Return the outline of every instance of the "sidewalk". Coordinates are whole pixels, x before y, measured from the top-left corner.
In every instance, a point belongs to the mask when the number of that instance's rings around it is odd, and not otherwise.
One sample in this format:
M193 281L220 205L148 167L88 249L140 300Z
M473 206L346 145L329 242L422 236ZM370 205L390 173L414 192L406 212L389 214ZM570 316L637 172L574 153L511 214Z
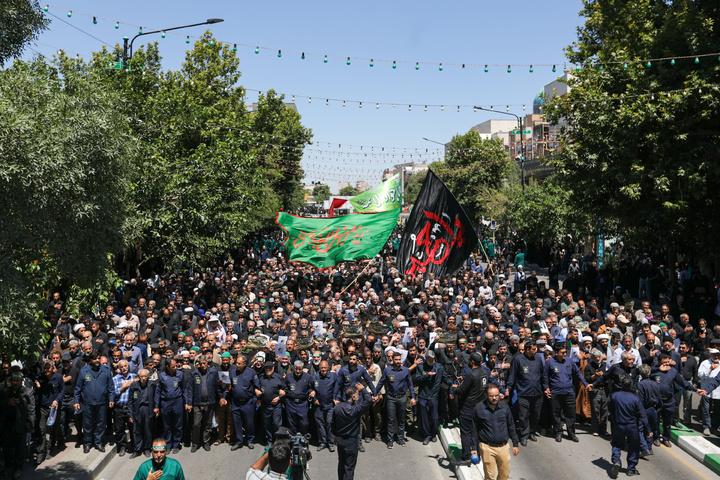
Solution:
M105 454L93 449L88 454L84 454L82 448L74 448L74 443L68 443L67 448L55 456L47 460L33 470L27 461L23 469L23 474L20 478L24 480L64 480L68 479L79 480L94 480L108 463L115 454L116 446L105 445Z

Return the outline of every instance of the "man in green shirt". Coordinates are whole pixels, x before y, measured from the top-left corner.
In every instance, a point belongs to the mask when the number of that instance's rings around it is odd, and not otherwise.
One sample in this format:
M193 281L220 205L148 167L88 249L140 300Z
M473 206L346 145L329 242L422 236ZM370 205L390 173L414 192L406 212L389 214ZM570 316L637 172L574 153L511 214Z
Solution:
M167 445L165 439L159 438L153 441L152 446L152 459L148 460L141 464L134 478L134 480L171 480L185 480L184 474L181 465L177 460L166 457Z

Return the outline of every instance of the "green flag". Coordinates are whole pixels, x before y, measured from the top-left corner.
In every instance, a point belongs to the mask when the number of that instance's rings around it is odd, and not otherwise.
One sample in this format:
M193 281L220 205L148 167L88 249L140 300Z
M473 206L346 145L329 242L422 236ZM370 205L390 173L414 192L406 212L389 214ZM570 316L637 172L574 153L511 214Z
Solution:
M377 212L401 208L401 188L399 180L399 174L396 174L385 182L352 198L349 201L354 208L356 212Z
M292 262L304 262L322 269L328 268L344 261L354 261L371 258L378 254L384 245L397 222L399 209L375 213L358 213L332 218L313 218L296 216L279 211L275 222L286 231L288 237L285 243L288 260Z

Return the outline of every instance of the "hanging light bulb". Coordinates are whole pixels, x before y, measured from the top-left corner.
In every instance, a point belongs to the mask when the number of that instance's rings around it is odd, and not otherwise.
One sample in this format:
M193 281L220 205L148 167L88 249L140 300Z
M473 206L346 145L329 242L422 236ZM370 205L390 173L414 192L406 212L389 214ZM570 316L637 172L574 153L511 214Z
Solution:
M138 35L142 35L143 33L143 27L141 26L140 28L139 26Z
M277 55L279 59L282 55L282 54L281 50L278 50L278 54Z
M439 71L442 71L443 70L443 66L441 62L439 65Z
M524 104L523 106L523 111L527 110L526 109L526 107Z
M372 67L374 66L374 61L375 60L371 59L369 66Z
M68 18L72 17L72 10L70 10L69 12L68 10L67 16Z
M295 95L292 95L292 102L295 102Z
M604 68L603 65L599 65L598 69L599 71L603 71Z
M506 112L509 112L509 106L510 105L506 106Z
M376 109L379 109L379 103L376 103Z
M325 63L329 62L328 61L328 59L327 55L325 55L323 61Z
M310 97L308 97L308 103L311 103L312 102L312 98Z
M671 66L674 66L676 62L674 58L673 58L670 63Z
M186 38L186 44L189 44L190 42L189 34Z
M420 66L419 68L419 62L416 62L416 64L415 69L418 70L419 70Z
M237 46L238 45L234 44L233 49L234 52L238 51L237 50Z
M115 27L115 29L119 29L119 22L116 22Z
M393 104L392 107L395 108L396 106L396 104Z
M326 106L330 105L329 104L329 99L326 99Z
M475 106L474 105L473 110L474 113L478 111L477 110Z
M649 59L646 65L647 68L650 68L652 65L650 60Z
M699 58L697 56L694 61L695 64L699 64L700 62Z
M488 70L488 65L486 64L484 68L484 72L487 73L488 73L489 69Z
M49 5L46 4L44 8L44 11L47 12L48 12L49 8Z
M166 38L166 34L165 31L162 31L161 33L161 37L164 38Z
M511 71L511 65L508 65L507 72L507 73L511 73L512 69Z
M491 105L490 110L493 111L494 111L494 106Z
M425 105L424 110L425 111L427 111L427 105Z
M408 111L411 111L411 105L408 106Z
M359 102L359 108L362 108L362 102Z
M578 64L577 66L576 64L575 69L576 72L580 70L580 66Z
M393 61L392 68L395 69L397 68L396 61Z
M444 107L445 106L441 105L441 111L444 111Z
M626 69L627 71L628 67L627 63L624 63L623 68L625 71Z
M532 73L534 72L533 65L530 65L529 72Z
M305 53L303 51L301 54L301 59L303 59L304 61L305 57Z
M97 20L95 16L93 16L93 24L97 24Z
M255 54L259 54L259 47L256 46L255 50L254 51Z
M552 72L556 72L556 65L553 65Z
M343 102L342 106L345 107L346 105L346 103L344 99Z
M457 109L458 114L460 111L460 107L458 104Z
M350 65L351 64L351 60L349 56L348 58L347 56L346 65Z

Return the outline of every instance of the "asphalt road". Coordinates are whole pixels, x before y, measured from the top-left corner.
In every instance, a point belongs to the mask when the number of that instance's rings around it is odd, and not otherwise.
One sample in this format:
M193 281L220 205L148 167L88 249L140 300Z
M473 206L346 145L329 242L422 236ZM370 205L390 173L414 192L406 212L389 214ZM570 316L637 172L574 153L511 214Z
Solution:
M410 440L404 448L396 445L392 450L388 450L385 443L373 441L365 445L366 453L360 453L356 470L356 479L380 478L395 478L433 480L456 478L444 459L445 454L440 442L434 443L424 446L418 440ZM182 449L178 455L171 456L181 462L186 479L218 480L237 479L244 478L247 470L265 451L259 446L252 450L244 447L232 453L228 444L222 444L207 452L201 449L192 455L189 448ZM312 480L324 480L337 478L337 452L331 453L326 449L320 452L316 452L316 447L311 446L312 459L309 463L308 474ZM141 463L148 459L143 456L130 460L128 454L121 458L116 455L96 478L107 480L125 480L132 479Z
M539 437L538 443L528 442L528 447L520 447L520 454L512 460L510 480L532 480L546 478L557 480L575 480L579 478L586 480L610 478L611 450L609 439L604 439L578 429L579 444L565 439L560 444L552 437ZM703 480L718 479L717 475L674 444L671 448L654 447L654 455L647 460L641 459L637 467L641 478L656 480L671 479L676 480ZM626 452L622 452L622 469L617 478L626 478Z

